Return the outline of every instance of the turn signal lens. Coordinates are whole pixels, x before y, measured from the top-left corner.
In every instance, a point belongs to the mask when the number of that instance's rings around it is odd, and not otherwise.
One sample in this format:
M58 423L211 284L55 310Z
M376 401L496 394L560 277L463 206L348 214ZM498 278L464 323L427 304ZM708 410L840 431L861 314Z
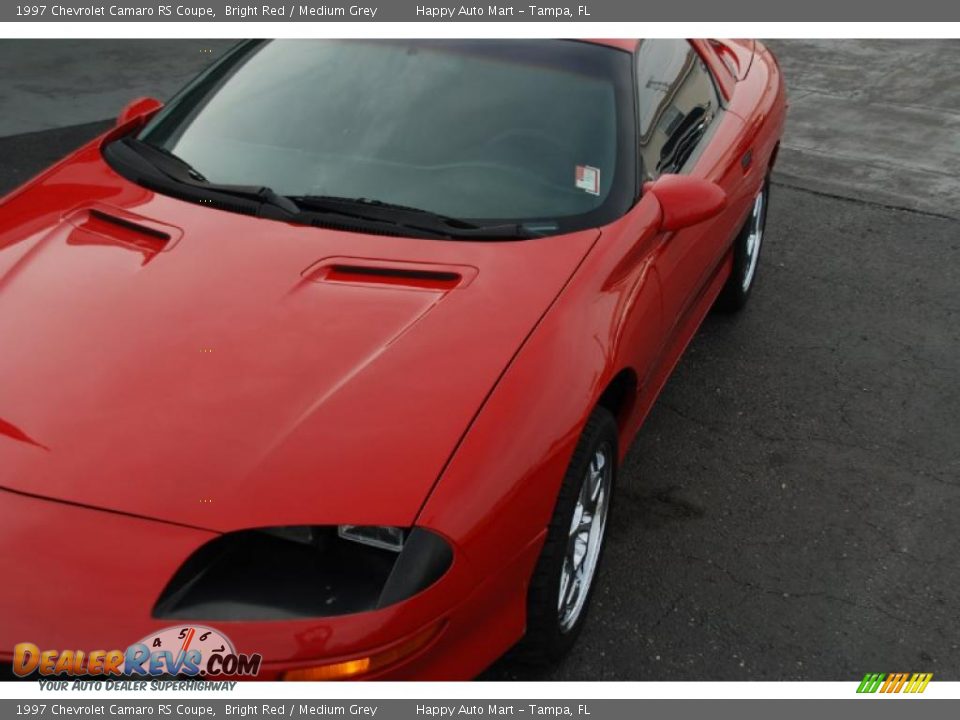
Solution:
M324 681L345 679L368 672L370 667L370 657L333 664L289 671L284 676L284 680L295 681Z
M385 668L419 651L438 635L442 627L442 623L437 623L401 642L380 652L368 656L330 664L287 671L283 676L284 681L316 681L345 680Z

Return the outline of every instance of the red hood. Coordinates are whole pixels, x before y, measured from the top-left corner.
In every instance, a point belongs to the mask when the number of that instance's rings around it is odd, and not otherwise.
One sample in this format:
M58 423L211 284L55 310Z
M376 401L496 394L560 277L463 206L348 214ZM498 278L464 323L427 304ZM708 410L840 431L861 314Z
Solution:
M410 524L460 438L509 361L595 241L598 231L524 242L458 242L371 236L301 227L211 209L154 194L115 175L90 145L44 179L0 204L0 486L26 493L223 531L254 526L315 523ZM427 277L359 276L336 266L411 268L435 273Z

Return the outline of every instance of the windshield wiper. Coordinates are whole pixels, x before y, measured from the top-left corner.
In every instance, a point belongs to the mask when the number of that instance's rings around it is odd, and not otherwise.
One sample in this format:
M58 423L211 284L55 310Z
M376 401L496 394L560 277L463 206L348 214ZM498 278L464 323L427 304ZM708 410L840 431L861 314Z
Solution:
M204 175L185 160L166 148L134 138L127 138L127 144L162 173L178 183L204 190L246 199L275 207L290 215L297 215L301 210L295 203L265 186L250 186L212 183Z
M209 182L200 172L185 160L166 148L133 138L130 138L131 144L137 149L142 149L149 153L150 152L160 153L166 158L172 161L195 181L203 183Z
M313 195L285 196L266 186L223 184L210 182L202 173L170 150L135 138L126 138L123 143L164 176L178 185L190 187L197 191L215 193L257 203L259 216L311 224L335 224L338 216L366 228L401 235L406 231L414 231L421 236L435 236L459 239L522 239L543 236L544 228L536 229L516 223L498 224L479 224L425 210L371 199ZM265 211L268 206L273 212Z
M302 210L328 212L365 220L372 220L458 239L523 239L541 236L542 233L518 223L483 224L448 216L428 210L372 199L314 195L288 196Z
M207 184L208 182L205 176L185 160L166 148L132 137L123 138L123 143L164 174L173 179L186 184Z

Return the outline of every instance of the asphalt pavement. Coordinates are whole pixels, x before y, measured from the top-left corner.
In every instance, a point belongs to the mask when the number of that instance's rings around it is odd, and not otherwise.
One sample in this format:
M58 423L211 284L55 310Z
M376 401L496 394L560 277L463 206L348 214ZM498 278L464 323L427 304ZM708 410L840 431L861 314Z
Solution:
M506 657L483 675L487 679L610 680L854 680L870 672L925 671L942 680L960 680L960 317L960 43L953 41L772 41L790 87L791 113L775 178L766 239L754 296L738 317L710 316L682 359L622 467L609 541L588 623L573 653L558 667L535 670ZM230 44L222 41L101 42L0 40L0 194L102 130L128 98L150 94L165 97Z

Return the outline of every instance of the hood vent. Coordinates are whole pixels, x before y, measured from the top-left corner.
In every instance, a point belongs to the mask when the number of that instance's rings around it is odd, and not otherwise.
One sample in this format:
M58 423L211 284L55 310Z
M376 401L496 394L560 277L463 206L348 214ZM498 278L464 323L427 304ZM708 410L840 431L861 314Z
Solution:
M168 249L181 237L181 232L175 227L144 218L124 210L100 204L80 209L66 216L65 220L80 232L72 234L68 240L70 245L101 245L118 247L139 252L143 257L142 264L146 264L159 253Z
M164 243L168 242L171 238L169 234L160 230L138 223L134 221L113 215L98 209L91 209L89 212L89 217L93 224L102 223L115 226L131 232L145 236L156 243L158 241ZM95 231L88 221L86 229Z
M458 273L447 271L436 271L395 267L373 267L358 265L337 264L329 267L324 279L329 281L344 282L375 283L393 285L403 285L426 289L437 289L444 290L451 289L459 284L462 278Z
M315 282L326 282L363 285L375 285L393 288L404 288L445 292L464 286L470 282L476 274L476 268L466 267L354 258L329 258L308 269L304 274L305 279Z

